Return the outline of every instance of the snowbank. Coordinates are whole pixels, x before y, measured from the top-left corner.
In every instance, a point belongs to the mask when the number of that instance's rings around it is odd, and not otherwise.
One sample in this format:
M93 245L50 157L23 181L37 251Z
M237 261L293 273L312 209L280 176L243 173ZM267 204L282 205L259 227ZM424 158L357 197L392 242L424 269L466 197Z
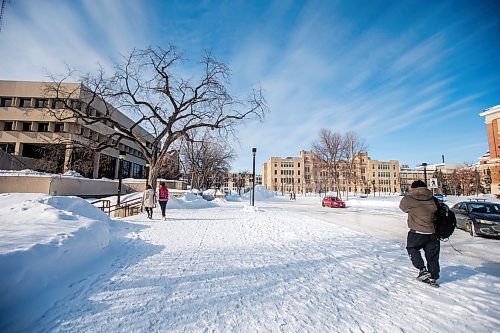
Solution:
M167 209L200 209L205 208L216 207L219 205L215 202L210 202L201 197L196 195L192 193L187 193L183 196L178 198L171 196L169 200L167 205Z
M273 191L267 190L264 186L260 185L256 185L255 188L255 201L267 201L280 200L284 198L282 197L277 197ZM244 200L250 200L250 198L252 191L248 191L240 197Z
M1 194L0 199L2 203L0 210L0 232L2 236L0 242L0 313L6 314L10 311L16 312L16 307L27 299L39 294L55 286L58 282L103 254L110 241L110 221L108 216L83 199L76 197L54 197L41 194L19 194Z

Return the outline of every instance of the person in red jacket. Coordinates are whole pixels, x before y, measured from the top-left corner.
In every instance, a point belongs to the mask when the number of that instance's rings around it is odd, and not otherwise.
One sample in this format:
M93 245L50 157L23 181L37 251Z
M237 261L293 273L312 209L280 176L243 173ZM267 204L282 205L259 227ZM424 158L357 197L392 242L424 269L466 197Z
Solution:
M158 201L160 205L162 214L162 219L165 220L166 218L165 212L166 210L166 206L169 199L169 192L167 187L166 187L164 182L161 182L160 185L159 190Z

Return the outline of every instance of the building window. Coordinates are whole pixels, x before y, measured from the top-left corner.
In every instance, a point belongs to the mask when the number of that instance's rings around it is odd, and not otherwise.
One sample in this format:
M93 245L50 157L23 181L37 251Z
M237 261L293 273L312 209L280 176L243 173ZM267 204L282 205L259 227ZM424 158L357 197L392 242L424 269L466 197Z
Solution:
M81 110L82 106L82 104L80 100L72 100L71 103L72 108L77 110Z
M6 153L13 154L15 151L15 143L0 143L0 149L4 150Z
M56 100L58 101L55 101L54 106L54 108L59 109L61 109L65 107L64 104L64 102L60 100Z
M54 127L54 132L64 132L64 123L56 123Z
M44 108L48 107L48 99L36 99L35 102L35 108Z
M23 122L22 125L22 131L31 131L31 122Z
M48 125L50 124L46 123L38 123L38 132L48 132Z
M13 129L13 122L11 121L7 122L6 123L5 121L3 130L6 131L12 131Z
M28 108L31 107L31 98L21 98L20 101L20 107L24 108Z
M10 97L1 97L0 100L0 107L8 107L12 106L12 98Z

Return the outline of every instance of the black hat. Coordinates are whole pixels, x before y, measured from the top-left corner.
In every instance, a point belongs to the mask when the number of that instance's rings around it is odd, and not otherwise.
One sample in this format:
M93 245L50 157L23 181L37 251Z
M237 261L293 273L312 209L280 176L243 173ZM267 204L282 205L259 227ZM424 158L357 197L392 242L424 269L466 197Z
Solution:
M411 184L411 188L427 187L426 183L421 180L417 180L415 181Z

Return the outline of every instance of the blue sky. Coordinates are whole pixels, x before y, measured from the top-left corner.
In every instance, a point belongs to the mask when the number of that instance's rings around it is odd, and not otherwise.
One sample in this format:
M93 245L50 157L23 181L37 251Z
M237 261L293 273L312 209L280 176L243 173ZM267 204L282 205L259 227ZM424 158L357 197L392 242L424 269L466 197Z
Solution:
M6 7L0 39L0 79L25 80L44 80L47 72L63 74L66 64L83 72L95 71L99 64L110 71L115 61L135 47L176 45L190 60L197 61L204 50L211 50L214 56L228 64L232 71L231 90L238 95L255 86L262 87L271 111L262 123L250 122L238 130L240 142L234 146L239 157L233 164L234 171L251 170L251 148L256 146L258 167L272 156L297 156L300 150L309 150L320 129L325 128L342 133L352 129L367 140L369 156L379 160L395 159L413 166L424 162L439 163L443 154L448 163L474 162L488 150L484 119L478 115L483 109L500 104L500 6L498 1L216 1L149 1L105 0L101 1L11 0Z

